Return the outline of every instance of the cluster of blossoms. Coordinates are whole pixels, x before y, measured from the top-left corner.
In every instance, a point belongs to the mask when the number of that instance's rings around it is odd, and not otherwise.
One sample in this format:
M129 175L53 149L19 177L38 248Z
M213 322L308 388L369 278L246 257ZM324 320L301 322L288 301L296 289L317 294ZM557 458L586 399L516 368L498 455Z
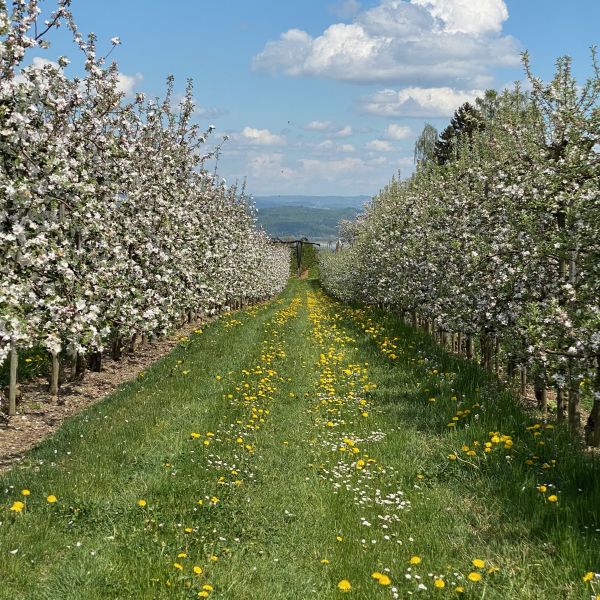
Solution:
M175 102L172 77L168 81L164 100L150 100L139 94L129 102L119 90L119 75L116 64L98 56L95 36L82 37L69 12L70 0L62 0L41 29L39 0L16 0L10 13L4 0L0 2L0 363L19 350L36 346L46 348L55 359L61 353L78 356L101 352L111 344L121 346L133 339L161 335L186 320L270 297L283 289L289 274L289 252L272 245L265 233L257 229L254 212L242 188L229 187L204 165L219 152L219 147L205 154L201 150L214 126L203 132L193 121L194 106L191 82L181 102ZM82 77L68 77L69 59L61 56L56 64L37 60L23 68L29 53L48 47L44 35L62 24L66 25L84 59Z
M503 366L510 377L519 365L525 387L527 371L544 395L547 388L555 388L560 419L568 403L568 418L573 429L580 428L580 398L585 394L594 404L586 429L589 444L600 446L600 191L598 184L600 173L600 73L594 57L594 75L581 87L572 78L570 59L558 59L556 76L547 84L532 75L525 57L532 92L525 94L519 88L499 94L489 92L470 109L471 122L462 122L462 133L455 115L456 136L427 140L427 127L417 147L418 166L414 175L406 181L394 179L381 191L357 222L345 225L349 249L321 256L321 274L324 287L337 298L391 307L404 312L415 323L439 331L441 339L469 356L480 355L485 366L498 370ZM449 151L445 160L439 160L439 148L445 143Z

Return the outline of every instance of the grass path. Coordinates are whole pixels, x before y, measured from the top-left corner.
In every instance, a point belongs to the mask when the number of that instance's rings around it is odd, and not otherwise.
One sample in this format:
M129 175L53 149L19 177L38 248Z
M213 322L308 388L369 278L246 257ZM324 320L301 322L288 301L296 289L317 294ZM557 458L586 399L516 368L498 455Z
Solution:
M70 421L54 436L28 455L28 460L0 479L0 599L216 598L241 599L466 597L471 598L586 598L600 594L600 578L589 574L600 571L600 468L595 458L582 456L567 434L524 415L511 398L475 366L442 353L429 339L378 311L345 307L326 298L314 280L295 280L280 299L210 324L118 393Z

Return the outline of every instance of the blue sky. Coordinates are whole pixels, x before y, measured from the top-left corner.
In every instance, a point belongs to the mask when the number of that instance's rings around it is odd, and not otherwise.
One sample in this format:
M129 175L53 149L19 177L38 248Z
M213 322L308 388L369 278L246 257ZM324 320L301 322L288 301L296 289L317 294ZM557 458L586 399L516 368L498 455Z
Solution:
M249 192L256 194L375 194L399 169L404 176L411 172L414 141L426 122L443 129L457 105L489 87L501 88L523 77L518 54L527 48L536 74L549 79L556 57L565 53L573 57L575 74L583 80L590 72L590 46L599 42L600 0L574 0L569 4L555 0L207 0L101 0L74 0L72 8L81 31L97 33L100 48L110 49L110 38L118 35L123 43L111 55L118 62L124 90L129 94L139 90L153 96L163 94L166 75L173 74L181 92L188 78L194 79L198 122L216 125L215 142L224 134L231 135L223 150L218 170L229 183L247 177ZM48 59L77 54L62 31L42 57Z

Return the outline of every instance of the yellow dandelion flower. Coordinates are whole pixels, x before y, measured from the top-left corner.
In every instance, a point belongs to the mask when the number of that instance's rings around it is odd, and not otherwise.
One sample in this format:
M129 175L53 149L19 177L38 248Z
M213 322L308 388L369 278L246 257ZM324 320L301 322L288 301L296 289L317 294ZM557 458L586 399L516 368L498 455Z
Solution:
M210 557L210 561L215 562L216 562L220 559L215 555L211 555Z
M143 499L139 499L137 502L138 506L142 507L142 508L146 506L147 504L147 502Z
M469 580L473 582L477 582L481 580L482 578L481 574L476 572L470 572L467 577Z
M458 586L453 590L457 593L464 593L465 590L463 586Z
M336 535L336 540L339 542L343 541L343 537L339 535L337 537Z
M440 589L445 588L445 584L444 580L440 578L436 578L435 580L434 578L434 585L435 587Z
M326 565L330 564L330 561L327 559L321 559L321 564Z
M343 592L348 592L352 590L351 585L349 581L345 579L342 579L337 585L338 589Z
M481 559L474 559L473 558L472 563L475 568L481 569L485 567L485 561Z
M19 501L15 501L12 505L10 509L11 511L16 512L22 512L22 511L25 506L24 502Z
M416 565L420 564L422 562L422 558L421 557L417 555L413 555L409 560L409 564Z
M56 496L51 494L52 495L48 495L46 499L47 499L47 502L52 504L57 502L57 498Z
M391 580L390 577L384 574L383 573L379 579L378 578L378 583L383 586L387 586L391 584Z
M547 500L552 503L556 503L558 500L558 496L553 494L553 495L548 496Z
M202 598L206 598L209 596L209 592L203 590L197 593L198 597Z
M193 528L190 527L186 527L184 530L185 533L191 533L193 532Z
M545 493L547 490L547 486L543 485L539 485L537 488L538 491L542 493Z
M197 432L192 432L191 435L192 438L197 439L201 437L201 434Z
M458 457L457 456L455 453L452 453L448 455L448 459L452 461L456 461Z
M175 569L183 571L183 566L181 564L176 562L176 563L173 564L173 566Z
M587 583L587 582L591 581L594 577L594 573L590 571L590 572L585 573L583 577L582 576L583 581Z
M22 495L25 496L29 496L30 494L31 493L29 489L23 489L21 492Z
M205 584L204 586L203 584L203 590L206 591L210 592L214 590L213 586L209 584Z
M383 576L383 574L379 572L375 572L371 574L371 576L372 578L378 580Z
M187 554L185 552L181 552L176 556L179 558L183 558L187 557Z
M193 567L193 572L198 575L202 574L203 570L202 567L196 565L196 566Z

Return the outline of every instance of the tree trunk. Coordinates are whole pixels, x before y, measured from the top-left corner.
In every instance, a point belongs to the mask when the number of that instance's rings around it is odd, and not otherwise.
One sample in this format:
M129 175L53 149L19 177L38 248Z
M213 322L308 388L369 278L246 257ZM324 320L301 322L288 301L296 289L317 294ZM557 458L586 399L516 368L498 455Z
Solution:
M586 442L589 446L600 447L600 357L597 357L596 375L594 389L594 400L592 408L585 427Z
M570 429L575 432L579 431L581 427L580 400L580 395L575 378L571 378L568 393L568 420Z
M508 382L513 382L515 376L516 368L514 358L510 357L507 362L506 369L506 375Z
M462 332L458 332L457 337L457 353L462 356L462 352L463 338Z
M474 352L473 343L473 339L472 335L468 335L466 339L466 355L468 359L473 359Z
M129 346L129 352L134 354L137 349L137 343L138 337L137 333L134 333L131 338L131 340Z
M493 356L494 355L493 361L494 359L494 372L497 377L499 376L499 370L500 372L499 365L500 345L500 341L498 337L495 337Z
M56 397L58 396L59 388L59 381L60 363L58 353L52 351L51 356L52 364L50 384L50 395Z
M520 386L520 393L521 397L525 398L527 393L527 368L523 365L520 370L521 379Z
M89 361L89 367L92 372L100 372L102 365L102 352L94 352L90 354Z
M76 375L78 379L83 379L85 375L87 368L87 361L85 355L78 353L77 357L76 368Z
M121 336L117 335L114 340L113 342L112 349L112 356L113 360L118 361L121 359L122 355L122 343Z
M534 382L535 397L536 399L538 408L547 414L547 393L545 381L544 377L541 375L537 375Z
M481 339L481 349L482 355L480 365L487 370L490 371L492 370L493 354L493 341L488 334L482 334Z
M78 352L74 351L71 355L70 366L71 364L70 373L70 381L74 381L76 379L77 375L78 356Z
M557 422L563 422L565 418L565 408L564 395L564 391L562 387L558 387L556 392L557 412Z
M9 416L15 416L16 414L17 382L18 353L15 342L12 342L10 352L10 364L9 387Z
M418 319L416 310L412 310L411 313L412 327L416 329L418 325Z

